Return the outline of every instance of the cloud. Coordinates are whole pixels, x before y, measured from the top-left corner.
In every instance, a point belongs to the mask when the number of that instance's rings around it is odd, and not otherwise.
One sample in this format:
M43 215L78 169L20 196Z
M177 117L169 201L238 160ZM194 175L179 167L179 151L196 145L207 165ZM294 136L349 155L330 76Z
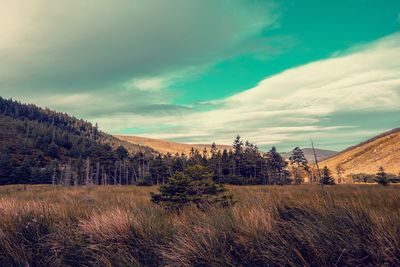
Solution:
M400 111L400 62L396 60L400 55L400 34L394 34L371 44L365 45L356 50L328 59L315 62L285 71L277 75L264 79L256 87L217 102L216 109L204 112L194 112L190 114L159 117L148 120L140 116L123 118L122 120L141 125L163 125L168 131L162 130L143 134L148 136L193 142L213 142L230 143L233 136L238 133L262 146L282 143L307 142L311 136L318 139L328 146L332 139L345 135L351 136L355 133L364 136L372 131L357 129L357 119L351 124L343 124L339 121L331 121L330 126L326 126L326 121L332 120L337 113L359 114L357 118L361 120L366 120L362 112L384 112ZM118 118L114 119L111 126L107 124L111 121L101 121L106 127L118 129ZM380 130L375 126L375 132Z
M238 55L244 51L261 51L262 47L258 42L265 44L266 40L259 40L259 33L273 26L277 19L275 6L269 1L244 1L240 0L224 1L205 0L197 1L174 0L166 1L161 0L71 1L30 0L22 2L3 0L0 12L0 94L4 97L9 97L66 112L90 120L96 120L105 116L142 116L148 119L150 115L162 117L176 115L189 114L198 109L203 109L211 104L198 104L198 108L173 104L174 97L179 93L167 89L186 79L198 76L211 65L223 59Z
M60 91L95 91L99 88L110 87L137 79L136 86L146 90L164 86L163 80L153 78L191 66L196 67L238 54L265 28L273 25L276 20L274 8L270 1L217 1L209 0L195 1L175 0L165 1L161 0L67 1L34 0L21 2L3 0L0 12L0 86L6 90L32 93L32 91L53 92L56 88Z
M128 83L126 86L131 89L137 89L147 91L157 91L167 87L168 85L168 81L162 78L158 77L151 77L153 78L149 78L135 79Z
M14 98L59 110L99 123L100 127L110 132L129 132L129 129L140 128L143 135L192 142L211 142L230 143L232 138L238 133L262 146L274 144L298 144L312 137L327 145L332 144L332 139L342 140L349 136L363 136L373 133L368 129L359 130L357 120L367 120L367 111L382 114L399 111L400 65L397 59L400 54L400 34L395 34L371 44L359 45L335 54L330 58L288 70L263 80L256 86L246 91L224 99L216 99L185 106L175 104L174 100L178 91L168 90L184 80L200 74L214 63L243 54L266 58L280 52L275 49L296 41L291 36L277 38L261 37L260 33L276 26L279 11L270 1L242 0L223 1L205 0L197 1L175 0L166 1L162 0L70 1L30 0L22 2L3 0L0 12L0 88L2 96ZM358 114L352 122L339 120L338 114Z

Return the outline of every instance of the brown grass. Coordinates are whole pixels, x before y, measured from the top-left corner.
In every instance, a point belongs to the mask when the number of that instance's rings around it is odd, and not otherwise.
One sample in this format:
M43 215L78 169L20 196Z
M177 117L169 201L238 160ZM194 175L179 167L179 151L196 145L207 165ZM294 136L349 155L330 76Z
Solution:
M216 209L203 213L190 207L181 214L170 214L149 202L149 193L157 188L119 187L68 188L45 186L30 186L27 191L18 191L15 186L0 187L0 266L80 266L313 266L400 266L400 187L392 186L388 187L353 185L327 187L328 199L323 201L319 187L310 185L303 186L269 187L258 186L250 187L229 187L239 203L231 209Z

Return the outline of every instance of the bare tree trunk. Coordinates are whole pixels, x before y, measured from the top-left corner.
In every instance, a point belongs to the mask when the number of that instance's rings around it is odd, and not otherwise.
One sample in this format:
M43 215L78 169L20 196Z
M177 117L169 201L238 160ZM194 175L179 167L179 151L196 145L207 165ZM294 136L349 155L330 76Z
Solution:
M96 167L96 184L99 185L100 183L99 176L100 168L100 164L101 163L97 162Z
M126 168L126 179L125 184L128 185L129 183L128 184L129 180L129 168Z
M132 179L133 184L136 183L136 182L138 178L137 174L136 173L135 167L133 167L132 171L133 169L133 181Z
M101 172L102 181L101 182L102 185L105 185L105 179L104 166L101 166L102 171Z
M116 159L115 164L114 170L114 174L113 181L114 179L114 184L117 184L117 174L118 166L118 162Z
M52 186L55 186L56 182L56 176L57 173L56 170L55 166L53 170L52 181Z
M74 182L74 186L78 186L78 169L75 169L74 173L73 177L74 176L73 178Z
M88 157L86 160L86 174L85 181L85 185L88 186L90 185L90 178L89 180L90 174L90 160Z
M69 162L66 167L65 174L65 179L64 183L66 186L70 186L71 182L71 163Z
M122 172L121 168L122 168L120 163L119 168L119 183L121 186L122 180Z
M123 166L123 170L121 174L121 181L122 179L122 174L123 176L123 177L127 185L127 175L126 170L127 172L126 167L126 163L124 160Z

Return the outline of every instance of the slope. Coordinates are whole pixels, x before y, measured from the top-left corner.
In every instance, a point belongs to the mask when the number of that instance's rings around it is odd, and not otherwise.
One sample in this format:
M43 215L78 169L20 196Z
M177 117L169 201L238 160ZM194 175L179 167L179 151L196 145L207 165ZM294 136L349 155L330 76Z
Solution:
M199 150L201 153L205 148L209 151L212 145L200 144L187 144L169 141L157 139L142 137L135 136L117 135L113 135L121 140L140 145L150 147L155 150L163 154L169 153L175 155L173 154L179 153L179 154L183 153L187 155L189 154L192 148ZM233 147L226 145L217 145L217 149L221 150L225 149L229 150Z
M62 168L54 167L74 164L82 166L82 160L89 158L94 159L103 166L117 157L117 148L122 146L130 153L142 152L147 153L154 153L152 149L120 140L99 130L89 122L72 117L67 114L45 109L29 104L23 104L17 101L0 98L0 184L27 182L36 183L48 183L53 170Z
M341 169L342 177L345 177L350 174L362 173L375 174L378 170L380 166L384 167L386 172L397 174L400 172L400 128L397 128L374 137L357 145L348 148L336 155L326 159L320 163L321 167L326 166L332 171L333 175L337 177L339 169Z

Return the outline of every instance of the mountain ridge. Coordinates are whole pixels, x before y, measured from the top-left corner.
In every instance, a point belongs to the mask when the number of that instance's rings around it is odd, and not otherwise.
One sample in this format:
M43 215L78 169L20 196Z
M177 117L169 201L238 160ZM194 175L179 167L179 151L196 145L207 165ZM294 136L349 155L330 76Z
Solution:
M338 152L336 151L324 149L315 148L315 151L317 158L318 161L321 161L329 157L331 157L337 154ZM303 150L304 155L308 162L313 164L315 163L315 159L314 152L312 148L301 148L302 152ZM290 155L291 157L291 152L282 152L284 153L280 153L283 157L289 159Z
M177 142L170 141L159 139L145 137L129 135L119 135L117 134L113 136L124 141L149 147L162 154L166 154L169 153L173 155L177 153L179 154L183 153L187 155L190 153L191 148L197 149L201 154L205 147L209 152L212 145L208 144L188 144ZM233 146L216 144L218 150L222 150L227 149L227 150L232 149Z

